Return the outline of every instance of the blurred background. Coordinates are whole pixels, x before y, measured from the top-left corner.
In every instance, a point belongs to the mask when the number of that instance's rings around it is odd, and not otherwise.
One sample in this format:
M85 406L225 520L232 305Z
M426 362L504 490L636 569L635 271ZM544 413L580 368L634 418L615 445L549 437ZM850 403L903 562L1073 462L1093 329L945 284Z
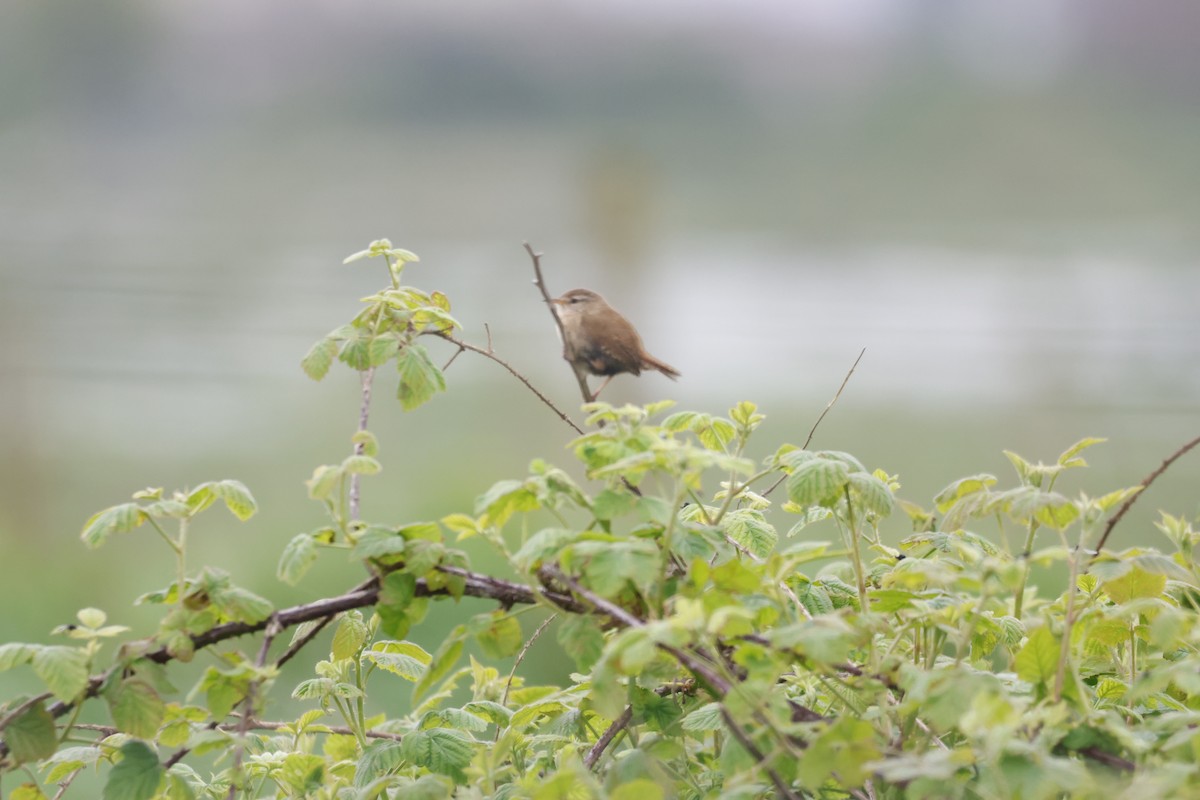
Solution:
M937 0L718 0L350 3L217 0L201 3L50 3L16 0L0 10L0 570L0 640L48 641L48 630L90 605L145 635L156 616L130 600L169 582L173 561L152 532L140 530L89 553L77 538L86 517L146 486L182 487L235 476L255 492L262 513L244 525L215 508L194 528L192 565L216 564L279 606L340 592L361 580L361 567L333 553L296 589L276 582L273 566L288 539L325 521L302 485L316 465L342 459L357 421L358 378L343 366L315 384L298 367L309 345L356 313L359 299L387 283L379 262L340 263L380 236L421 255L405 282L448 293L467 339L483 345L488 323L496 350L562 406L577 410L579 394L535 287L523 240L541 250L550 291L594 287L637 324L651 353L681 369L683 379L618 377L605 393L613 403L675 398L682 407L719 413L747 398L768 414L752 456L802 441L863 347L865 357L812 442L900 475L906 498L925 505L950 480L983 470L1015 482L1003 448L1046 462L1082 436L1109 437L1061 487L1096 494L1137 482L1200 428L1199 271L1200 219L1200 5L1089 0L1017 0L986 4ZM466 353L447 371L448 393L408 415L393 400L394 376L382 373L370 427L380 436L385 472L364 485L364 516L399 524L472 509L475 496L542 456L572 469L568 429L497 365ZM1156 508L1196 515L1199 468L1194 454L1166 473L1121 525L1114 543L1170 547L1151 525ZM452 623L489 605L441 603L414 638L431 650ZM530 663L547 678L567 671L545 643ZM30 683L20 671L0 674L0 698ZM475 565L499 569L476 547ZM437 362L453 350L433 342Z

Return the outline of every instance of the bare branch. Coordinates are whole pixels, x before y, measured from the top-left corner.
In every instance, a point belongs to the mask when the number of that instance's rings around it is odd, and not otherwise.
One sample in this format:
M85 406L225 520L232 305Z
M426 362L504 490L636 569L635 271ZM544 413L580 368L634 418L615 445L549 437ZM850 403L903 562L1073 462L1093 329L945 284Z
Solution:
M1108 521L1096 546L1096 557L1102 551L1113 529L1133 504L1156 479L1179 458L1195 447L1200 444L1200 436L1185 444L1164 460L1160 466L1144 478L1139 485L1142 490L1132 495L1119 507L1117 511Z
M626 706L623 712L608 727L589 750L583 761L584 766L589 769L593 769L604 752L620 732L621 732L632 722L633 710L632 706Z
M562 358L569 361L567 350L567 340L561 319L555 309L553 301L545 283L541 268L541 261L542 253L535 252L528 242L524 242L524 247L531 258L536 277L533 282L538 288L554 320L563 348ZM579 385L584 403L593 402L599 394L599 390L595 393L591 392L587 384L586 374L572 367L572 371Z
M801 449L806 450L811 442L818 427L826 415L836 403L865 353L866 348L863 348L847 373L835 394L815 421L804 444ZM765 497L774 491L786 478L786 474L781 476L761 494Z
M511 669L505 685L505 689L502 696L501 705L506 705L509 693L516 671L525 658L531 646L543 633L550 624L559 616L555 613L547 617L524 644L517 656Z
M462 350L467 350L481 355L499 364L520 381L578 434L583 435L584 431L568 416L551 401L526 378L506 361L495 355L490 348L484 349L458 339L446 332L439 331L434 334L458 346Z

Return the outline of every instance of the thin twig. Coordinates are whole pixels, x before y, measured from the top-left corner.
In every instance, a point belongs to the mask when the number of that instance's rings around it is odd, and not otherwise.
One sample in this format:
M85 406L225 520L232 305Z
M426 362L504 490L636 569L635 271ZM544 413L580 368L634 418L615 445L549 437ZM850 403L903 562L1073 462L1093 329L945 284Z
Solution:
M743 747L765 770L781 796L794 800L799 800L799 798L774 769L766 765L766 756L754 743L732 716L723 703L720 707L722 718L728 729Z
M806 450L811 442L819 425L829 411L841 396L842 392L850 379L865 353L865 346L861 351L843 380L834 396L830 401L814 423L806 440L802 448Z
M532 261L536 277L533 282L538 288L554 320L563 348L562 358L569 362L567 347L567 340L562 322L556 310L554 302L545 284L541 268L541 261L542 253L535 252L528 242L524 242L524 247ZM598 393L594 394L588 388L586 375L582 372L571 367L579 386L584 403L594 402Z
M585 434L582 429L539 390L523 375L514 368L506 361L497 356L489 349L481 348L458 339L446 332L438 331L432 333L456 345L462 350L467 350L481 355L499 364L520 381L567 424L580 435Z
M250 724L254 714L254 707L263 682L260 678L249 681L245 696L241 704L244 709L237 731L238 736L234 754L232 770L232 778L228 796L229 800L235 800L238 787L238 779L243 777L241 773L245 749L245 743L250 730ZM260 670L265 666L271 644L283 629L273 614L269 619L255 663L256 667Z
M818 427L826 415L837 402L850 379L865 353L865 346L861 351L844 378L835 394L815 421L804 444L800 449L806 450L811 442ZM783 474L769 487L761 494L765 497L773 491L786 479L787 475Z
M1096 552L1095 559L1103 549L1108 538L1114 528L1133 504L1156 479L1175 461L1200 443L1200 437L1197 437L1184 445L1164 460L1160 466L1144 478L1139 485L1141 490L1126 499L1107 523L1102 535L1095 548Z
M543 633L546 629L557 617L557 612L546 618L525 643L515 660L509 675L507 679L501 701L501 705L506 705L510 689L517 670L525 658L531 646Z
M560 339L564 347L564 359L566 356L566 337L562 322L555 310L552 298L545 284L541 268L540 261L543 254L535 251L528 242L524 242L523 246L531 258L536 277L533 283L538 288L557 327Z

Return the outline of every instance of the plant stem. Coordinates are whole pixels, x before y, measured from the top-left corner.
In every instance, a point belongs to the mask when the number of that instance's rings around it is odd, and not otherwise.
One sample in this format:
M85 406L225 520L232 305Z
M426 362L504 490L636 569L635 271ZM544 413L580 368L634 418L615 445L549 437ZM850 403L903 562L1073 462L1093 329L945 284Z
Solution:
M860 613L866 614L868 610L868 602L864 570L858 538L859 537L848 483L843 487L847 508L847 519L858 593L860 602Z
M189 518L184 516L179 523L179 534L175 548L177 556L177 607L183 608L186 591L186 546Z

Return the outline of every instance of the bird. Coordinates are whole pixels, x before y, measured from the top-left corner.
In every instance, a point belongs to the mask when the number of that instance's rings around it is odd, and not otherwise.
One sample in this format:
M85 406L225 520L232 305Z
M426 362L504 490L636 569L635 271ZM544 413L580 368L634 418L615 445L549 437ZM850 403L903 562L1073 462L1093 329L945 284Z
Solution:
M681 373L673 367L647 353L635 327L600 295L592 290L579 288L570 290L551 301L561 325L564 341L563 357L570 363L585 394L593 401L615 376L622 373L638 375L644 370L656 370L674 381ZM591 393L586 385L588 374L607 378L595 392Z

